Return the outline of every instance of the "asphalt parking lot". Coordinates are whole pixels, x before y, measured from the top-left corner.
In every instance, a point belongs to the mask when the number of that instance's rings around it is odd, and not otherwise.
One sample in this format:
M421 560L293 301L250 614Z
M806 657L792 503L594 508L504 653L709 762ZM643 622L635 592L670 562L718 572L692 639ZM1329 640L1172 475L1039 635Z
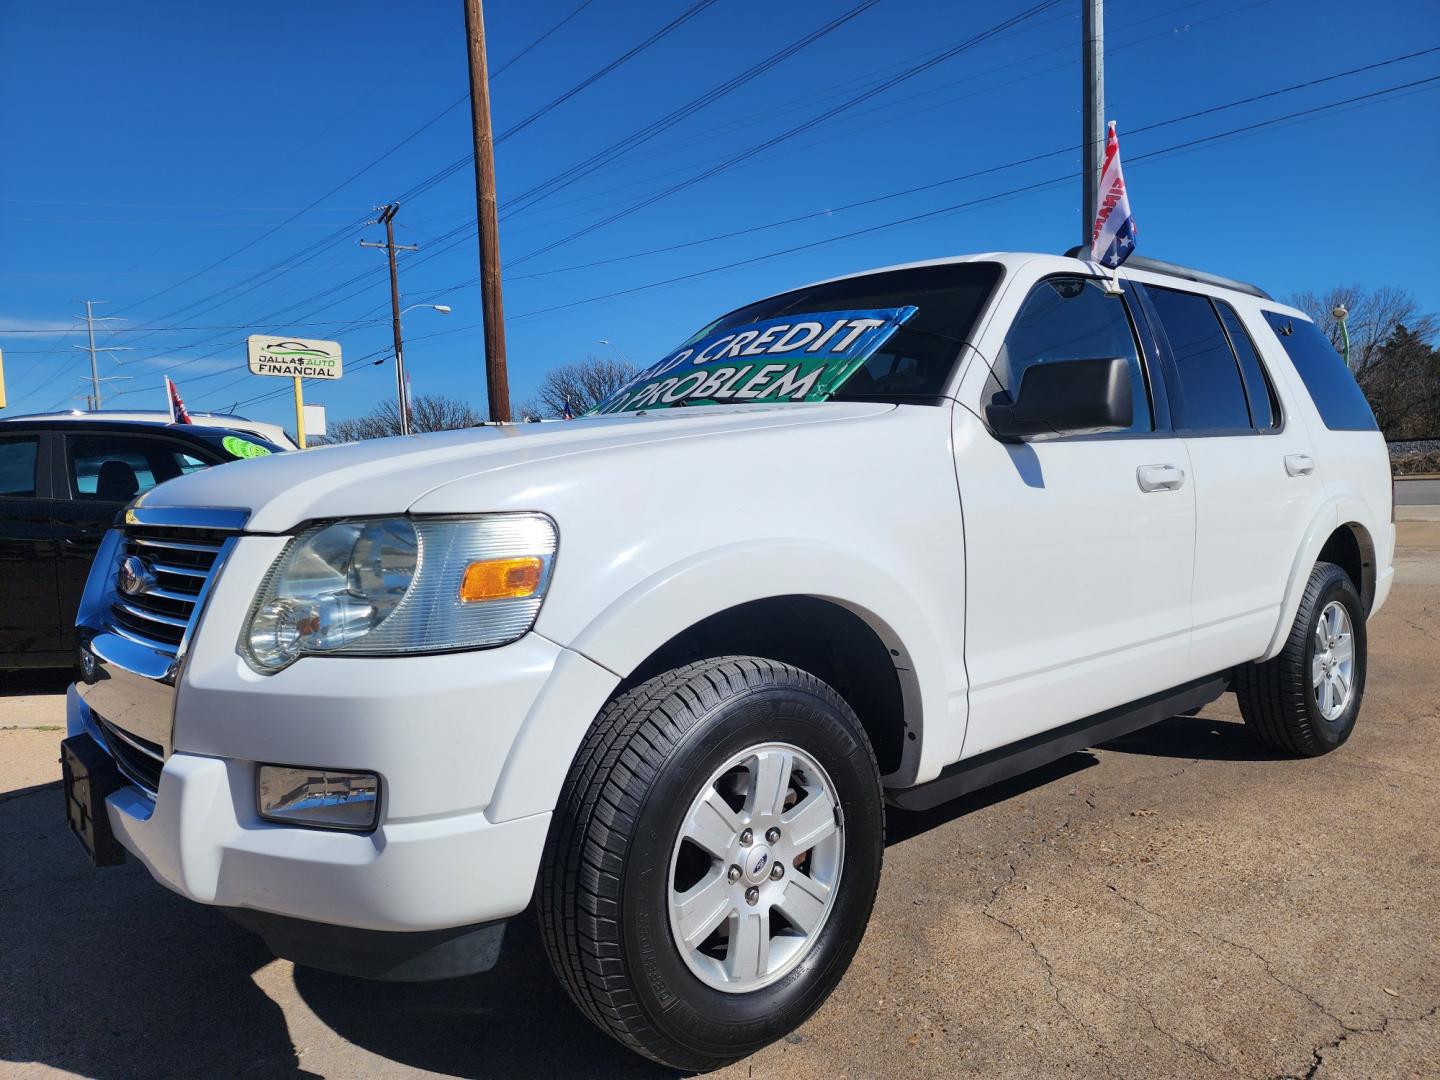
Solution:
M1440 521L1402 522L1397 587L1371 628L1367 702L1354 738L1337 753L1315 761L1280 760L1247 740L1229 696L1194 717L1180 717L928 815L891 814L886 869L872 924L851 971L829 1003L796 1034L719 1076L1440 1077L1440 661ZM471 979L428 985L371 984L294 968L220 916L170 895L133 862L108 872L89 869L65 826L55 762L63 717L63 677L0 675L0 1069L5 1075L170 1076L666 1076L589 1028L552 979L529 918L515 922L499 968Z

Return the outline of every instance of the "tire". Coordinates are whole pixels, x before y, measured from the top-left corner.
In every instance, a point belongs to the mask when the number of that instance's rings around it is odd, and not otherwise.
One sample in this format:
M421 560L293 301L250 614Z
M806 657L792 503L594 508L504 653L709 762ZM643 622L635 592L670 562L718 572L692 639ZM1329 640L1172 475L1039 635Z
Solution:
M1243 665L1235 670L1234 687L1244 721L1259 741L1282 753L1307 757L1321 756L1341 746L1351 735L1363 700L1367 664L1365 612L1359 595L1349 576L1336 564L1318 562L1312 571L1287 641L1277 657L1261 663ZM1324 688L1316 686L1316 677L1329 670L1339 676L1343 671L1343 647L1321 650L1318 627L1323 616L1331 628L1336 619L1349 630L1348 695L1342 699L1333 689L1329 699ZM1338 607L1343 613L1343 620L1331 613Z
M670 1067L703 1072L752 1053L795 1029L823 1003L846 971L863 936L878 885L883 853L883 803L876 762L866 734L850 707L832 688L804 671L766 659L733 656L696 662L654 677L607 704L577 754L558 803L541 862L537 909L550 962L567 993L591 1021L634 1051ZM671 889L688 889L726 916L692 949L677 936ZM743 944L763 933L769 966L745 965ZM801 903L827 880L834 886L821 916ZM755 824L749 846L715 807L723 799L740 825ZM694 831L727 855L716 856L688 838ZM692 823L724 821L712 834ZM791 847L822 835L806 853ZM761 776L784 776L783 782L768 785ZM689 933L706 934L698 917ZM827 790L837 811L817 795ZM764 805L786 807L777 818ZM790 908L806 916L791 924Z

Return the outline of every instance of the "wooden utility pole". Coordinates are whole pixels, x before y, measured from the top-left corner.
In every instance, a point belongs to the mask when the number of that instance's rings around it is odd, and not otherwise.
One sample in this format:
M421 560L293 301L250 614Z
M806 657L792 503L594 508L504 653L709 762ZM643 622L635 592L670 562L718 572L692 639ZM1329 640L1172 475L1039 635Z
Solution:
M417 251L418 245L395 245L393 221L399 209L399 203L393 203L381 208L377 223L385 225L386 241L382 244L360 241L363 247L383 248L387 252L390 278L392 313L392 326L397 386L397 406L401 435L410 435L409 398L404 367L400 299L396 258L396 251ZM297 389L297 411L300 406Z
M1082 14L1082 115L1083 169L1081 225L1082 231L1081 245L1087 249L1091 246L1094 223L1096 219L1105 140L1104 91L1104 61L1103 0L1081 0Z
M481 0L464 0L469 59L481 287L489 419L498 422L509 422L511 417L509 396L499 250L493 138L482 6Z

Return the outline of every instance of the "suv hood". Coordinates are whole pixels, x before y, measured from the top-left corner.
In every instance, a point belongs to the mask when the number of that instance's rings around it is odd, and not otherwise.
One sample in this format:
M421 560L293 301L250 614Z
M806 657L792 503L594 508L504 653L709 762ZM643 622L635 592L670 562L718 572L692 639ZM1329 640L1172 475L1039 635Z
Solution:
M453 482L480 474L513 473L513 485L534 486L538 474L569 455L613 452L653 443L656 454L666 452L660 444L680 440L733 438L753 431L858 420L895 410L895 404L863 402L828 402L806 404L659 410L653 413L586 418L567 422L503 425L374 440L227 463L169 481L142 495L134 504L139 507L236 508L250 510L247 532L282 533L312 519L403 513L428 493ZM492 508L475 505L475 513Z

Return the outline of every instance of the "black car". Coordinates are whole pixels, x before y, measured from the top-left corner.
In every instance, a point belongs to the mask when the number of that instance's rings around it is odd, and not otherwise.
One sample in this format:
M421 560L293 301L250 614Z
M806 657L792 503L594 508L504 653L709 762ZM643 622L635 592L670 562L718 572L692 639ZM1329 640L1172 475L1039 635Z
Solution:
M24 667L66 667L75 661L75 618L82 590L100 540L121 510L137 495L166 480L228 461L282 451L253 433L217 427L139 421L37 418L0 421L0 669Z

